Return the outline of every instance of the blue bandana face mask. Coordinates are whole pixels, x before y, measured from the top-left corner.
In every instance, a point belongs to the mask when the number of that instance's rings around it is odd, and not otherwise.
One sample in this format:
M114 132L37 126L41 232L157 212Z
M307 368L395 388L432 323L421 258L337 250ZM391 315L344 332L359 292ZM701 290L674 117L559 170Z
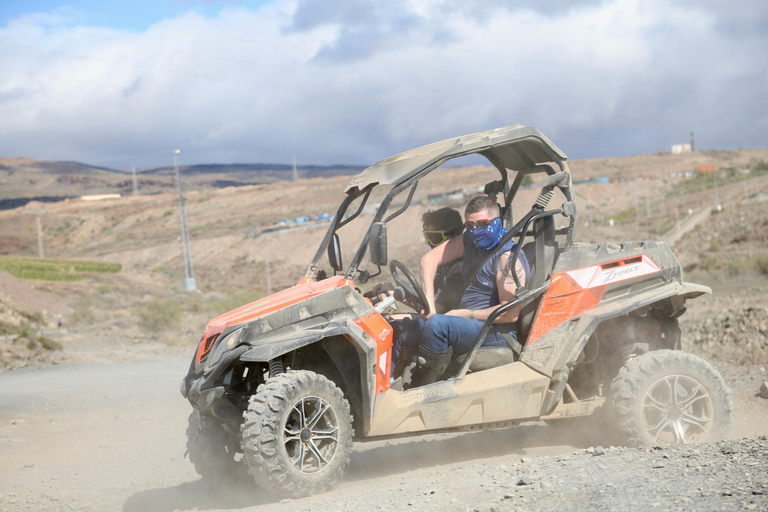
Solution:
M507 231L503 226L501 220L497 218L492 221L486 228L476 227L467 231L469 237L473 244L480 249L485 250L490 250L496 246Z

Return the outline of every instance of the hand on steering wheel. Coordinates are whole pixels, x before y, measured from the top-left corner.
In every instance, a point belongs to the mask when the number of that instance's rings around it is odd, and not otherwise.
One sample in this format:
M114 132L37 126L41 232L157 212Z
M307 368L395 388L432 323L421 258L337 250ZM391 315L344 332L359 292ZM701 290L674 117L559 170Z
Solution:
M401 263L397 260L391 260L389 267L393 278L396 284L404 290L405 299L418 310L419 308L425 317L429 315L430 311L430 304L419 282L414 277L410 271Z

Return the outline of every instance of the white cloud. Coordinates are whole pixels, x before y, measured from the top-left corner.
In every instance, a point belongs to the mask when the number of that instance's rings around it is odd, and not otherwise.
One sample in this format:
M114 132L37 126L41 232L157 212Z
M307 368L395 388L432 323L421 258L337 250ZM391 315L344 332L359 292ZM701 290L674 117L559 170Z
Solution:
M482 9L469 9L467 2L408 0L331 4L317 0L277 1L255 12L230 7L211 19L192 13L161 21L141 33L78 25L74 14L60 11L25 16L0 29L0 155L83 161L116 167L166 165L174 148L182 148L185 163L222 162L289 162L292 154L305 163L369 163L414 146L457 135L515 123L537 126L572 157L619 155L667 148L697 131L697 146L725 148L765 145L766 50L765 7L754 3L755 13L744 34L732 28L747 15L736 11L718 12L716 4L647 0L604 2L533 2L510 11L505 2L485 2Z

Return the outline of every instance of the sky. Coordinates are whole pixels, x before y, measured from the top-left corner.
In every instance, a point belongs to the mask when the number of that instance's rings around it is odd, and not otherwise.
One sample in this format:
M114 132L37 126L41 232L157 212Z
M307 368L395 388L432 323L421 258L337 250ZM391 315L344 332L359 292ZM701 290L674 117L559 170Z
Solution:
M291 163L368 165L394 154L436 141L513 124L537 127L572 159L649 154L689 140L694 131L696 150L768 147L768 3L763 0L536 0L468 2L464 0L255 0L251 1L171 0L98 1L94 0L0 1L0 157L74 161L120 169L168 166L179 148L182 164L221 163Z

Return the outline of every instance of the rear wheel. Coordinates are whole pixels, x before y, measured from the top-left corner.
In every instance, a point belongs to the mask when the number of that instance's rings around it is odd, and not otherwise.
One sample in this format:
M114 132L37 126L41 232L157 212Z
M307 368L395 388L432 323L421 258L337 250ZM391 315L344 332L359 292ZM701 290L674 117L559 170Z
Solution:
M236 459L237 455L238 439L228 434L214 421L194 411L190 416L187 431L187 451L197 473L202 476L205 481L217 485L229 483L247 476L246 468L242 461Z
M244 416L242 439L246 463L257 484L266 490L279 495L294 497L305 496L325 491L334 485L343 474L348 464L352 443L352 421L349 404L338 387L321 375L308 371L289 371L267 380L251 398Z
M691 444L715 441L724 437L732 424L733 407L728 390L721 376L710 364L695 356L681 351L660 350L637 356L624 366L611 384L610 402L615 421L621 434L633 445Z

